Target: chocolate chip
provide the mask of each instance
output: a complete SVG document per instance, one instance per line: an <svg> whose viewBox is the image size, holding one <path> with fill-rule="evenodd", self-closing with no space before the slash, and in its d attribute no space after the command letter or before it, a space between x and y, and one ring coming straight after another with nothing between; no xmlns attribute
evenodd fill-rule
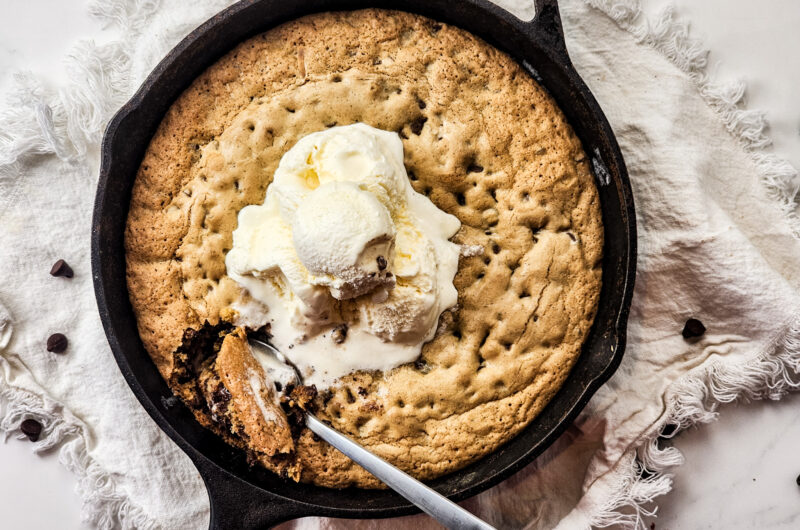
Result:
<svg viewBox="0 0 800 530"><path fill-rule="evenodd" d="M417 99L417 104L420 109L425 109L427 105L426 105L425 101L421 100L422 99Z"/></svg>
<svg viewBox="0 0 800 530"><path fill-rule="evenodd" d="M376 260L377 261L378 269L381 271L385 270L388 264L387 265L387 260L382 256L378 256Z"/></svg>
<svg viewBox="0 0 800 530"><path fill-rule="evenodd" d="M53 265L50 271L50 274L55 277L61 277L72 278L74 274L72 268L62 259L58 259Z"/></svg>
<svg viewBox="0 0 800 530"><path fill-rule="evenodd" d="M357 392L361 397L365 397L366 396L368 392L367 391L364 387L359 386L357 390Z"/></svg>
<svg viewBox="0 0 800 530"><path fill-rule="evenodd" d="M409 125L411 132L416 135L420 135L424 126L425 122L427 121L427 117L421 116L412 121Z"/></svg>
<svg viewBox="0 0 800 530"><path fill-rule="evenodd" d="M348 328L347 324L342 323L334 327L331 333L331 338L336 344L340 344L344 342L347 336Z"/></svg>
<svg viewBox="0 0 800 530"><path fill-rule="evenodd" d="M37 421L33 419L26 419L21 423L20 428L21 432L26 436L27 436L30 441L34 442L38 440L42 430L42 425Z"/></svg>
<svg viewBox="0 0 800 530"><path fill-rule="evenodd" d="M228 389L224 385L220 385L213 393L211 397L212 401L215 405L223 405L228 403L232 397Z"/></svg>
<svg viewBox="0 0 800 530"><path fill-rule="evenodd" d="M46 344L47 351L58 354L63 353L66 351L68 345L68 341L66 336L60 333L55 333L50 336L47 340L47 346Z"/></svg>
<svg viewBox="0 0 800 530"><path fill-rule="evenodd" d="M797 479L796 477L796 482L799 487L800 485L800 475L798 475Z"/></svg>
<svg viewBox="0 0 800 530"><path fill-rule="evenodd" d="M414 368L424 374L429 373L432 369L431 365L421 358L414 361Z"/></svg>
<svg viewBox="0 0 800 530"><path fill-rule="evenodd" d="M682 331L682 335L685 339L692 338L700 337L705 333L706 329L702 322L694 318L690 318L690 319L686 321L685 325Z"/></svg>
<svg viewBox="0 0 800 530"><path fill-rule="evenodd" d="M283 387L281 383L275 380L274 385L277 392L281 392Z"/></svg>
<svg viewBox="0 0 800 530"><path fill-rule="evenodd" d="M466 169L467 173L479 173L484 171L483 167L473 162L468 165Z"/></svg>

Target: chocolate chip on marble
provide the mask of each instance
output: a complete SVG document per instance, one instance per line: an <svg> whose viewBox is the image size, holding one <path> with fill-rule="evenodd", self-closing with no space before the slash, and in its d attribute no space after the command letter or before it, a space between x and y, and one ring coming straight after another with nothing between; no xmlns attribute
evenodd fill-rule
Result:
<svg viewBox="0 0 800 530"><path fill-rule="evenodd" d="M49 352L60 354L65 352L68 346L68 341L66 336L60 333L56 333L48 337L46 347Z"/></svg>
<svg viewBox="0 0 800 530"><path fill-rule="evenodd" d="M377 261L378 269L381 271L385 270L388 264L386 258L382 256L378 256L376 260Z"/></svg>
<svg viewBox="0 0 800 530"><path fill-rule="evenodd" d="M688 319L685 324L685 325L682 331L682 336L686 339L690 338L694 338L702 336L705 332L706 328L701 321L693 318Z"/></svg>
<svg viewBox="0 0 800 530"><path fill-rule="evenodd" d="M343 323L334 327L331 332L331 337L335 344L339 344L343 343L346 339L348 330L348 325Z"/></svg>
<svg viewBox="0 0 800 530"><path fill-rule="evenodd" d="M37 421L33 419L26 419L21 423L20 428L21 432L26 436L27 436L30 441L34 442L38 440L42 430L42 425Z"/></svg>
<svg viewBox="0 0 800 530"><path fill-rule="evenodd" d="M50 274L55 277L61 277L72 278L74 274L72 268L62 259L58 259L53 265L50 271Z"/></svg>

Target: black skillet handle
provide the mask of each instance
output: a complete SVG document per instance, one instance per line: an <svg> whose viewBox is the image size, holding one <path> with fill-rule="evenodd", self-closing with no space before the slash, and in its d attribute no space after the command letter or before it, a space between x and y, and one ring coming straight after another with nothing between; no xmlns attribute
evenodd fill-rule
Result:
<svg viewBox="0 0 800 530"><path fill-rule="evenodd" d="M209 530L260 530L272 528L278 524L311 514L303 505L277 496L254 486L218 467L201 456L192 458L206 485L210 503L210 517Z"/></svg>
<svg viewBox="0 0 800 530"><path fill-rule="evenodd" d="M546 49L548 49L567 64L571 64L567 51L557 0L534 0L535 8L535 17L530 21L525 23L529 30Z"/></svg>

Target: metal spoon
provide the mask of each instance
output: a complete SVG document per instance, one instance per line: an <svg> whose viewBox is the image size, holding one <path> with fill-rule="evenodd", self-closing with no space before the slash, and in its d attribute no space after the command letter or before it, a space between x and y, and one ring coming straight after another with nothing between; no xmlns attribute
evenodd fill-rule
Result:
<svg viewBox="0 0 800 530"><path fill-rule="evenodd" d="M495 530L493 527L414 478L369 451L353 440L329 426L309 411L305 415L306 426L314 433L360 465L395 491L446 527L452 529L464 529ZM249 337L249 342L268 351L279 361L292 369L299 383L303 380L297 368L280 352L272 344Z"/></svg>

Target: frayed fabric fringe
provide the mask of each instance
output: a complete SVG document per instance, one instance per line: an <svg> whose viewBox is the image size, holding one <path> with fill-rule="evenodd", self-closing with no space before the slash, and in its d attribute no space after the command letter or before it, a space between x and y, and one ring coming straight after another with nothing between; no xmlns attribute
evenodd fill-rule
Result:
<svg viewBox="0 0 800 530"><path fill-rule="evenodd" d="M619 482L612 488L614 492L598 512L591 515L590 522L593 526L603 527L617 525L623 528L644 528L644 517L654 515L656 510L646 508L656 497L667 494L672 488L672 476L667 470L683 463L683 456L676 447L660 447L660 438L668 438L688 427L710 422L717 418L719 405L737 400L778 399L788 392L800 389L800 318L787 327L782 337L754 359L735 364L716 363L686 375L671 386L667 399L667 409L660 421L642 438L646 440L629 460L618 464L625 470Z"/></svg>
<svg viewBox="0 0 800 530"><path fill-rule="evenodd" d="M0 114L0 183L19 175L25 161L43 155L54 155L66 163L81 163L88 151L99 142L105 125L113 113L125 102L131 91L129 76L131 57L126 50L134 49L129 43L160 3L156 0L100 0L90 7L90 12L106 24L118 23L127 39L101 46L82 42L70 54L67 60L68 85L56 91L50 89L30 74L15 74L14 85ZM156 529L157 525L121 491L113 477L91 458L87 450L85 426L60 404L48 398L10 385L4 376L0 373L0 430L7 440L10 435L22 436L18 428L23 420L31 418L43 425L41 437L34 445L34 452L58 450L60 462L78 478L76 489L83 501L83 519L93 527L103 529ZM0 351L9 344L13 326L11 317L0 304ZM7 361L0 357L0 368L7 372Z"/></svg>
<svg viewBox="0 0 800 530"><path fill-rule="evenodd" d="M30 392L9 386L4 377L0 385L0 430L6 439L12 435L23 438L18 426L26 419L36 419L43 427L39 440L34 443L34 452L39 453L58 449L59 461L78 478L76 489L83 501L83 519L94 528L109 529L153 529L158 528L146 515L140 507L133 505L127 497L118 490L115 480L90 457L87 451L84 426L59 404Z"/></svg>
<svg viewBox="0 0 800 530"><path fill-rule="evenodd" d="M764 151L773 144L766 133L768 126L764 112L744 109L745 82L737 82L723 85L712 82L708 72L708 51L699 40L690 36L688 24L675 20L672 7L667 5L653 21L646 20L642 13L641 0L584 0L587 4L605 13L621 27L629 32L640 42L648 45L659 51L696 83L700 92L706 101L721 117L727 129L749 152L760 173L760 179L770 197L776 201L795 235L800 238L800 218L797 213L797 200L800 189L800 175L787 161L774 154Z"/></svg>
<svg viewBox="0 0 800 530"><path fill-rule="evenodd" d="M614 492L598 512L589 517L591 525L601 527L616 525L623 528L644 528L644 517L655 515L655 509L647 509L648 503L672 490L672 476L666 470L684 463L682 454L674 447L659 447L659 438L667 424L673 426L669 437L689 426L710 422L716 419L718 405L741 399L778 399L787 392L800 388L800 320L789 326L783 338L771 349L746 362L734 365L713 364L703 369L686 375L672 385L667 402L667 411L632 458L619 464L627 468L614 488ZM793 233L800 238L800 219L796 213L800 176L790 164L776 155L765 151L772 143L766 133L767 123L763 112L744 109L745 84L741 82L724 85L715 84L709 77L707 66L708 51L701 42L689 35L688 24L675 20L672 8L667 6L654 21L645 20L640 0L584 0L587 4L605 13L640 42L648 45L659 51L694 81L705 100L720 116L728 131L747 149L760 172L760 181L782 212Z"/></svg>

